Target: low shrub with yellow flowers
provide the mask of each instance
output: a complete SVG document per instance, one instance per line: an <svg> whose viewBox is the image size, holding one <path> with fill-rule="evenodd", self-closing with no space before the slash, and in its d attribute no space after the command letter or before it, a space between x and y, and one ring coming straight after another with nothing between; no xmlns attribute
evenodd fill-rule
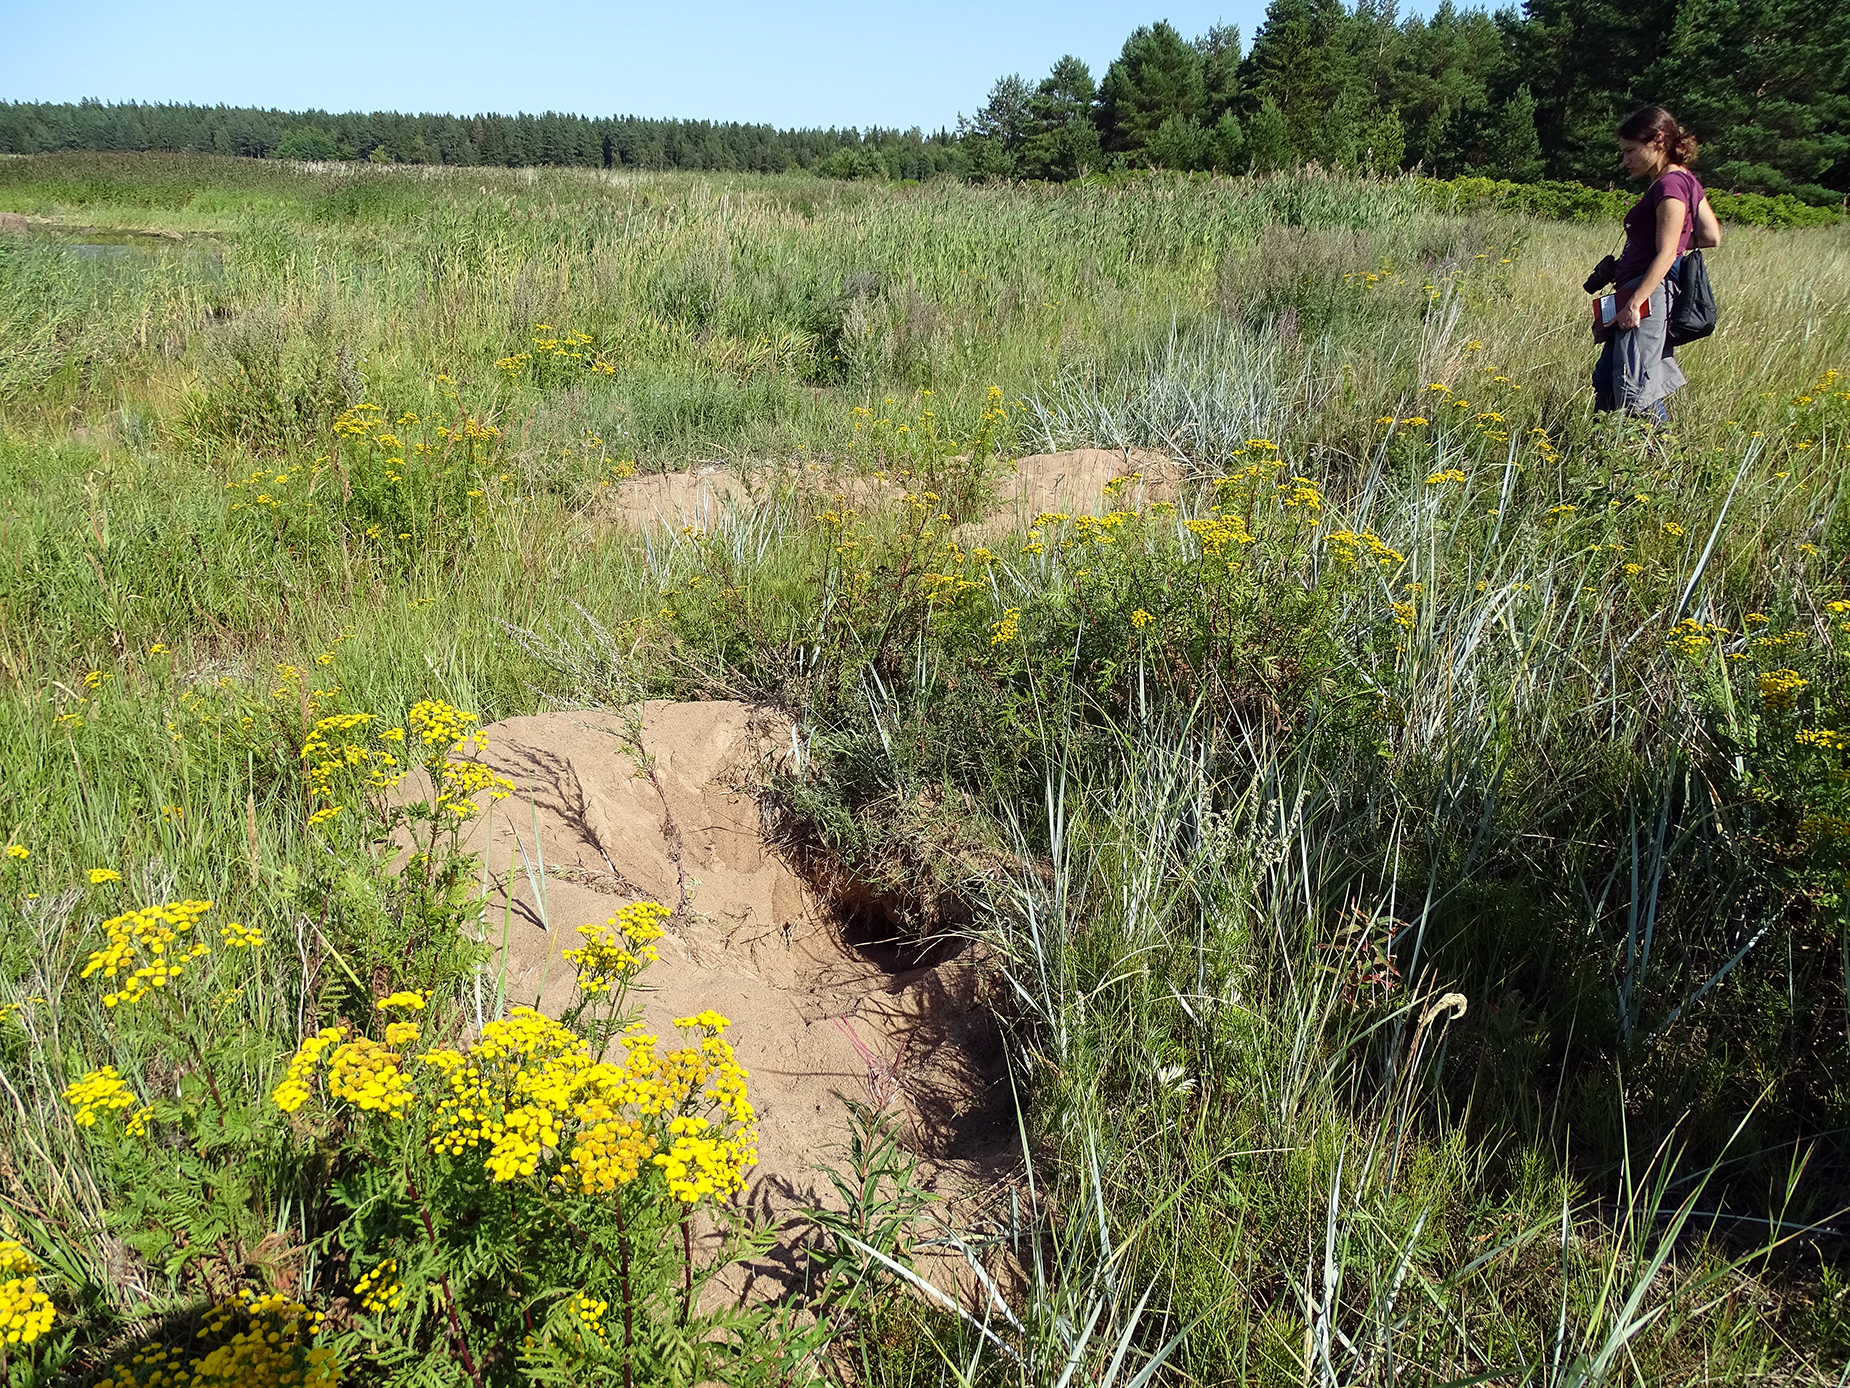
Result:
<svg viewBox="0 0 1850 1388"><path fill-rule="evenodd" d="M323 1316L280 1293L259 1293L246 1289L215 1304L195 1327L184 1320L161 1337L142 1344L100 1382L110 1388L336 1388L343 1378L337 1350L322 1341Z"/></svg>
<svg viewBox="0 0 1850 1388"><path fill-rule="evenodd" d="M562 1019L572 1026L585 1026L594 1051L602 1054L621 1027L629 988L639 973L659 957L657 942L664 934L664 922L672 915L668 908L654 901L642 900L625 905L601 925L587 924L577 929L584 945L564 951L564 958L575 967L578 998Z"/></svg>
<svg viewBox="0 0 1850 1388"><path fill-rule="evenodd" d="M557 329L546 323L535 323L527 346L497 359L495 365L516 386L527 384L542 388L590 377L611 377L616 375L621 357L616 346L601 341L596 335L573 329Z"/></svg>
<svg viewBox="0 0 1850 1388"><path fill-rule="evenodd" d="M648 1030L624 1006L629 987L654 956L668 910L641 900L581 932L586 943L571 952L581 997L567 1017L592 1016L584 1033L529 1006L513 1006L470 1038L446 1042L460 1024L418 989L380 997L365 1025L336 1022L306 1037L289 1060L271 1101L307 1147L339 1144L354 1172L338 1197L352 1210L336 1236L357 1276L350 1285L357 1314L343 1343L480 1364L490 1347L518 1339L529 1364L599 1354L643 1362L659 1334L683 1334L693 1315L692 1288L715 1268L696 1264L687 1221L697 1208L724 1216L756 1161L757 1126L746 1073L727 1038L728 1019L710 1010L675 1020L672 1042ZM622 1306L625 1335L564 1333L557 1318L534 1328L533 1304L556 1305L559 1286L576 1287L580 1330Z"/></svg>
<svg viewBox="0 0 1850 1388"><path fill-rule="evenodd" d="M471 727L477 716L441 700L424 699L412 705L404 725L385 726L376 715L360 711L326 715L313 724L299 751L313 812L311 822L333 826L342 814L370 819L369 828L393 828L408 821L429 823L432 833L453 835L459 826L481 812L475 797L485 791L491 803L505 798L514 789L511 781L478 759L487 746L484 733ZM434 793L428 799L393 800L392 795L415 769L423 770ZM427 854L436 848L432 842L419 844Z"/></svg>
<svg viewBox="0 0 1850 1388"><path fill-rule="evenodd" d="M362 871L372 884L372 895L382 908L375 928L367 931L361 947L384 957L398 949L401 968L408 952L419 972L443 959L460 965L455 936L468 910L475 861L459 850L462 832L482 811L513 793L513 782L481 760L488 744L474 714L438 698L415 701L400 724L360 710L324 714L309 727L298 751L307 803L307 828L341 851L324 862L310 889L311 897L353 899L353 873ZM378 848L401 834L410 837L412 853L397 867Z"/></svg>
<svg viewBox="0 0 1850 1388"><path fill-rule="evenodd" d="M482 521L507 491L508 474L497 470L502 431L495 423L473 416L457 398L454 383L441 376L428 387L429 403L420 409L389 410L370 401L341 410L321 439L323 451L309 461L261 464L231 477L225 485L233 525L253 528L272 541L299 552L338 545L346 556L400 571L415 559L449 563L470 550Z"/></svg>
<svg viewBox="0 0 1850 1388"><path fill-rule="evenodd" d="M333 1147L282 1157L294 1133L327 1107L400 1130L422 1097L416 1083L433 1073L415 1059L427 1009L438 998L450 1027L460 984L479 956L459 930L474 893L460 889L477 864L458 849L458 830L510 787L479 759L484 745L473 714L440 699L418 700L394 726L370 714L340 712L338 686L279 703L281 723L301 707L299 813L319 851L306 867L285 864L272 883L335 972L314 998L300 998L311 1033L299 1047L276 1056L255 1039L298 1012L279 976L273 925L220 919L213 901L177 894L143 904L131 896L122 870L90 866L78 897L91 907L62 1013L83 1008L95 1025L65 1028L66 1041L49 1057L50 1097L98 1186L126 1194L100 1212L112 1238L186 1295L225 1290L225 1273L273 1233L276 1200L298 1201L304 1228L339 1226L330 1181L361 1179L376 1155L345 1118ZM187 1356L180 1378L170 1351L152 1349L129 1365L139 1382L333 1382L305 1372L307 1351L259 1363L255 1340L230 1344L247 1326L232 1326L215 1354ZM6 1302L19 1341L49 1366L43 1331L70 1287L33 1269L13 1275ZM375 976L388 964L411 972L420 983L373 1003L360 972ZM262 869L257 840L240 833L256 888ZM260 1340L289 1334L266 1310ZM411 833L414 851L404 858L395 830ZM13 1018L24 1004L7 1004L0 1021Z"/></svg>
<svg viewBox="0 0 1850 1388"><path fill-rule="evenodd" d="M52 1328L56 1312L47 1294L39 1289L37 1275L42 1269L37 1259L16 1239L0 1239L0 1344L9 1350L14 1346L30 1346ZM4 1352L0 1350L0 1362L4 1362Z"/></svg>
<svg viewBox="0 0 1850 1388"><path fill-rule="evenodd" d="M420 554L446 560L467 549L501 485L496 467L501 441L500 427L464 412L453 396L436 404L443 414L402 410L393 414L371 403L351 407L334 422L332 451L310 469L311 477L321 478L323 495L338 499L345 535L386 564L401 564Z"/></svg>

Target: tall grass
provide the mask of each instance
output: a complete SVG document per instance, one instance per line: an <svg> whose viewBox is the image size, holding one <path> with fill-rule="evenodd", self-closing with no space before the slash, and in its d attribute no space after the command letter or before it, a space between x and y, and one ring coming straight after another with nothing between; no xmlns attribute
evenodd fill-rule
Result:
<svg viewBox="0 0 1850 1388"><path fill-rule="evenodd" d="M124 1240L123 1209L57 1094L101 1024L66 998L111 895L195 895L294 941L303 915L289 888L319 870L296 771L307 683L395 720L426 695L496 718L556 702L723 695L781 702L801 721L799 774L775 789L788 837L911 902L919 919L983 934L1002 962L1036 1191L1009 1227L1021 1277L982 1328L898 1301L846 1327L891 1380L1382 1382L1495 1374L1530 1383L1821 1380L1850 1344L1828 1235L1844 1198L1841 760L1798 734L1842 728L1843 400L1819 378L1850 363L1844 232L1731 233L1712 261L1725 328L1688 356L1670 435L1588 416L1577 282L1605 247L1597 228L1435 216L1404 187L1315 177L1040 190L484 171L282 171L197 159L0 163L0 204L77 227L160 227L190 238L148 257L79 261L54 238L0 243L0 748L0 831L31 854L5 871L4 999L6 1209L65 1281L83 1352L198 1292L138 1259ZM924 596L945 536L866 473L940 491L959 538L999 474L894 433L931 410L951 439L974 435L1000 387L1012 453L1080 445L1161 449L1201 479L1176 509L1124 520L1110 550L1071 519L990 546L981 582L947 604ZM478 508L438 529L367 534L337 417L364 402L428 427L483 423ZM611 489L691 460L725 459L752 485L750 500L636 534L613 523ZM249 1084L267 1090L321 997L295 956L250 1022ZM501 361L572 331L613 371ZM1237 573L1205 563L1212 507L1253 527ZM311 1234L282 1182L246 1200L250 1226ZM1316 527L1272 488L1273 458L1317 495ZM83 885L96 866L121 867L122 888ZM816 519L860 507L848 533Z"/></svg>

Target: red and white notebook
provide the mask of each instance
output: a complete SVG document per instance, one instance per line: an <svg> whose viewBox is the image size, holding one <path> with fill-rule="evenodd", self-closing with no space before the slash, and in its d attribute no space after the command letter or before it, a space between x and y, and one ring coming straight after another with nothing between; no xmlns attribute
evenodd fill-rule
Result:
<svg viewBox="0 0 1850 1388"><path fill-rule="evenodd" d="M1618 292L1597 297L1593 302L1592 309L1593 317L1592 330L1595 337L1600 338L1610 333L1621 309L1622 301ZM1650 302L1647 298L1639 307L1640 321L1651 316Z"/></svg>

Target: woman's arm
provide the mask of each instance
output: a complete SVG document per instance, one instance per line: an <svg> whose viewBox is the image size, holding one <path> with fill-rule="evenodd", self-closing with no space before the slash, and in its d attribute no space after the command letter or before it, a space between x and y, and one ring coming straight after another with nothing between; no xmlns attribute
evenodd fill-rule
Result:
<svg viewBox="0 0 1850 1388"><path fill-rule="evenodd" d="M1663 279L1677 257L1679 244L1688 206L1682 199L1666 198L1657 207L1657 251L1642 279L1628 294L1614 321L1614 327L1622 331L1638 327L1640 310Z"/></svg>
<svg viewBox="0 0 1850 1388"><path fill-rule="evenodd" d="M1718 219L1705 195L1696 208L1695 225L1691 241L1691 248L1714 248L1721 244L1721 227Z"/></svg>

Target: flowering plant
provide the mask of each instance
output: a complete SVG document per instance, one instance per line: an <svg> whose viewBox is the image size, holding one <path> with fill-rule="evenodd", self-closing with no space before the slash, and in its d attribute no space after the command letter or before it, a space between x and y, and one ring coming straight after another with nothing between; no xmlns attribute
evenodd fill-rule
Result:
<svg viewBox="0 0 1850 1388"><path fill-rule="evenodd" d="M625 989L651 959L666 907L637 901L603 927L585 927L586 945L572 951L581 997L568 1017L591 1016L590 1037L530 1007L516 1006L468 1042L424 1046L429 1002L421 992L401 991L378 1000L369 1026L329 1025L303 1040L271 1098L299 1137L318 1147L333 1142L351 1155L352 1177L338 1192L349 1213L332 1237L355 1276L352 1323L341 1343L373 1355L445 1355L480 1383L493 1346L518 1343L529 1364L581 1371L592 1365L621 1366L627 1380L665 1353L711 1344L714 1323L694 1315L696 1290L748 1236L736 1227L717 1260L696 1259L692 1217L697 1210L736 1226L727 1209L756 1159L757 1128L746 1075L726 1037L729 1021L711 1010L675 1020L676 1042L668 1045L622 1009ZM603 1323L614 1305L622 1327Z"/></svg>

